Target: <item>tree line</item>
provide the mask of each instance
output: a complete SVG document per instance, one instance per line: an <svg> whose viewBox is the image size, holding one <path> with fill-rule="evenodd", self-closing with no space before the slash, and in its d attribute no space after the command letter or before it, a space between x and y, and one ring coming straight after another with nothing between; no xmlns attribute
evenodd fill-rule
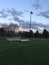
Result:
<svg viewBox="0 0 49 65"><path fill-rule="evenodd" d="M49 33L45 28L42 33L39 33L39 31L36 31L34 34L32 30L28 31L30 32L23 31L22 33L21 31L16 33L14 31L10 31L8 29L8 31L4 29L6 28L1 27L0 30L0 37L5 37L3 36L8 37L21 37L34 38L49 38Z"/></svg>

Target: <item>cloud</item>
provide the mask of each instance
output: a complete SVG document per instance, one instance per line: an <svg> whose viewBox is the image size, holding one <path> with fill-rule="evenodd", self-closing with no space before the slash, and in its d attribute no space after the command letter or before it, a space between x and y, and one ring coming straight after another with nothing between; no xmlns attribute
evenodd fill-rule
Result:
<svg viewBox="0 0 49 65"><path fill-rule="evenodd" d="M32 29L37 30L40 32L43 32L43 29L47 29L49 32L49 24L45 24L41 23L33 22L31 26ZM30 25L29 22L25 21L24 22L20 22L22 23L18 22L20 23L19 26L20 27L24 28L25 29L30 29ZM4 24L0 24L0 26L3 26L5 27L9 24L6 23ZM17 24L16 23L16 25L17 25Z"/></svg>
<svg viewBox="0 0 49 65"><path fill-rule="evenodd" d="M10 21L13 20L14 22L18 22L20 25L19 26L23 28L29 28L30 26L29 22L23 20L18 17L23 15L23 12L19 12L15 10L17 9L4 9L0 11L0 17L7 19L6 18L8 19L8 17ZM41 30L45 29L49 30L49 24L35 23L37 22L33 23L35 22L32 23L32 28L37 30ZM47 12L41 12L38 14L36 15L42 16L48 18L49 18L49 11L45 11Z"/></svg>
<svg viewBox="0 0 49 65"><path fill-rule="evenodd" d="M17 11L16 9L12 8L10 9L4 9L0 10L0 17L5 18L7 18L9 16L15 17L18 16L22 16L24 13L21 11Z"/></svg>
<svg viewBox="0 0 49 65"><path fill-rule="evenodd" d="M3 24L5 23L0 23L0 27L5 27L9 25L7 23Z"/></svg>
<svg viewBox="0 0 49 65"><path fill-rule="evenodd" d="M34 9L36 10L41 8L42 7L40 3L39 4L39 0L36 0L35 4L34 2L32 6L32 7L36 8Z"/></svg>
<svg viewBox="0 0 49 65"><path fill-rule="evenodd" d="M18 22L21 23L26 21L22 20L16 16L16 18L14 15L13 20Z"/></svg>
<svg viewBox="0 0 49 65"><path fill-rule="evenodd" d="M21 11L17 11L16 9L12 8L10 9L4 9L0 10L0 18L2 18L12 21L12 20L20 23L23 22L25 21L23 20L22 20L18 17L20 16L21 17L24 13Z"/></svg>
<svg viewBox="0 0 49 65"><path fill-rule="evenodd" d="M23 14L24 13L20 11L16 11L16 9L12 8L11 9L7 9L7 12L11 14L13 16L22 16Z"/></svg>
<svg viewBox="0 0 49 65"><path fill-rule="evenodd" d="M36 15L41 16L42 16L46 18L49 18L49 11L44 11L46 12L40 12L40 13Z"/></svg>
<svg viewBox="0 0 49 65"><path fill-rule="evenodd" d="M38 23L34 22L36 23L33 22L31 26L33 30L34 29L40 31L44 30L42 29L47 29L49 32L49 24ZM25 23L21 23L21 27L26 28L30 28L30 24L27 22L23 22Z"/></svg>
<svg viewBox="0 0 49 65"><path fill-rule="evenodd" d="M36 10L42 7L41 6L40 4L34 4L31 6L35 8L35 10Z"/></svg>
<svg viewBox="0 0 49 65"><path fill-rule="evenodd" d="M6 10L2 10L1 12L0 10L0 17L2 18L6 18L10 15L4 11Z"/></svg>

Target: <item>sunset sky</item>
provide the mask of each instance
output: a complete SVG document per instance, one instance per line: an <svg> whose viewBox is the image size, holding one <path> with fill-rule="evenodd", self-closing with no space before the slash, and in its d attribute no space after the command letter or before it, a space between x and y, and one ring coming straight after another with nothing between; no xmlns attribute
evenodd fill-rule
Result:
<svg viewBox="0 0 49 65"><path fill-rule="evenodd" d="M8 24L13 22L14 23L18 24L20 27L25 28L29 28L30 15L30 11L34 12L33 13L32 18L32 28L38 30L43 30L44 28L48 30L49 32L49 0L0 0L0 26L3 24Z"/></svg>

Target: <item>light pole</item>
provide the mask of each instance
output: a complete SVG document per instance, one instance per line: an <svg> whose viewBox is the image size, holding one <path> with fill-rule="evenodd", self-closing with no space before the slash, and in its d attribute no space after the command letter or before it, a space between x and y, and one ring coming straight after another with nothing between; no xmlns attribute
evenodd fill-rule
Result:
<svg viewBox="0 0 49 65"><path fill-rule="evenodd" d="M33 12L31 11L30 11L30 31L31 29L31 20L32 22L31 18L32 20L32 16Z"/></svg>
<svg viewBox="0 0 49 65"><path fill-rule="evenodd" d="M31 10L30 13L30 20L29 29L30 27L29 32L29 37L30 39L32 35L31 34L31 26L32 16L33 12Z"/></svg>

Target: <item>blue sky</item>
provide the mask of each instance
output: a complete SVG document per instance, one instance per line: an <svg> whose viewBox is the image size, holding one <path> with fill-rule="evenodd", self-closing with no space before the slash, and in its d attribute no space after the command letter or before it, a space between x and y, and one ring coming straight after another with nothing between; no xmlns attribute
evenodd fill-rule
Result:
<svg viewBox="0 0 49 65"><path fill-rule="evenodd" d="M29 27L30 15L30 11L34 12L33 13L32 18L32 28L39 30L42 29L46 28L48 31L49 29L48 25L49 27L49 0L0 0L0 23L2 24L9 23L13 23L11 22L15 23L20 24L18 25L24 28L28 28Z"/></svg>

